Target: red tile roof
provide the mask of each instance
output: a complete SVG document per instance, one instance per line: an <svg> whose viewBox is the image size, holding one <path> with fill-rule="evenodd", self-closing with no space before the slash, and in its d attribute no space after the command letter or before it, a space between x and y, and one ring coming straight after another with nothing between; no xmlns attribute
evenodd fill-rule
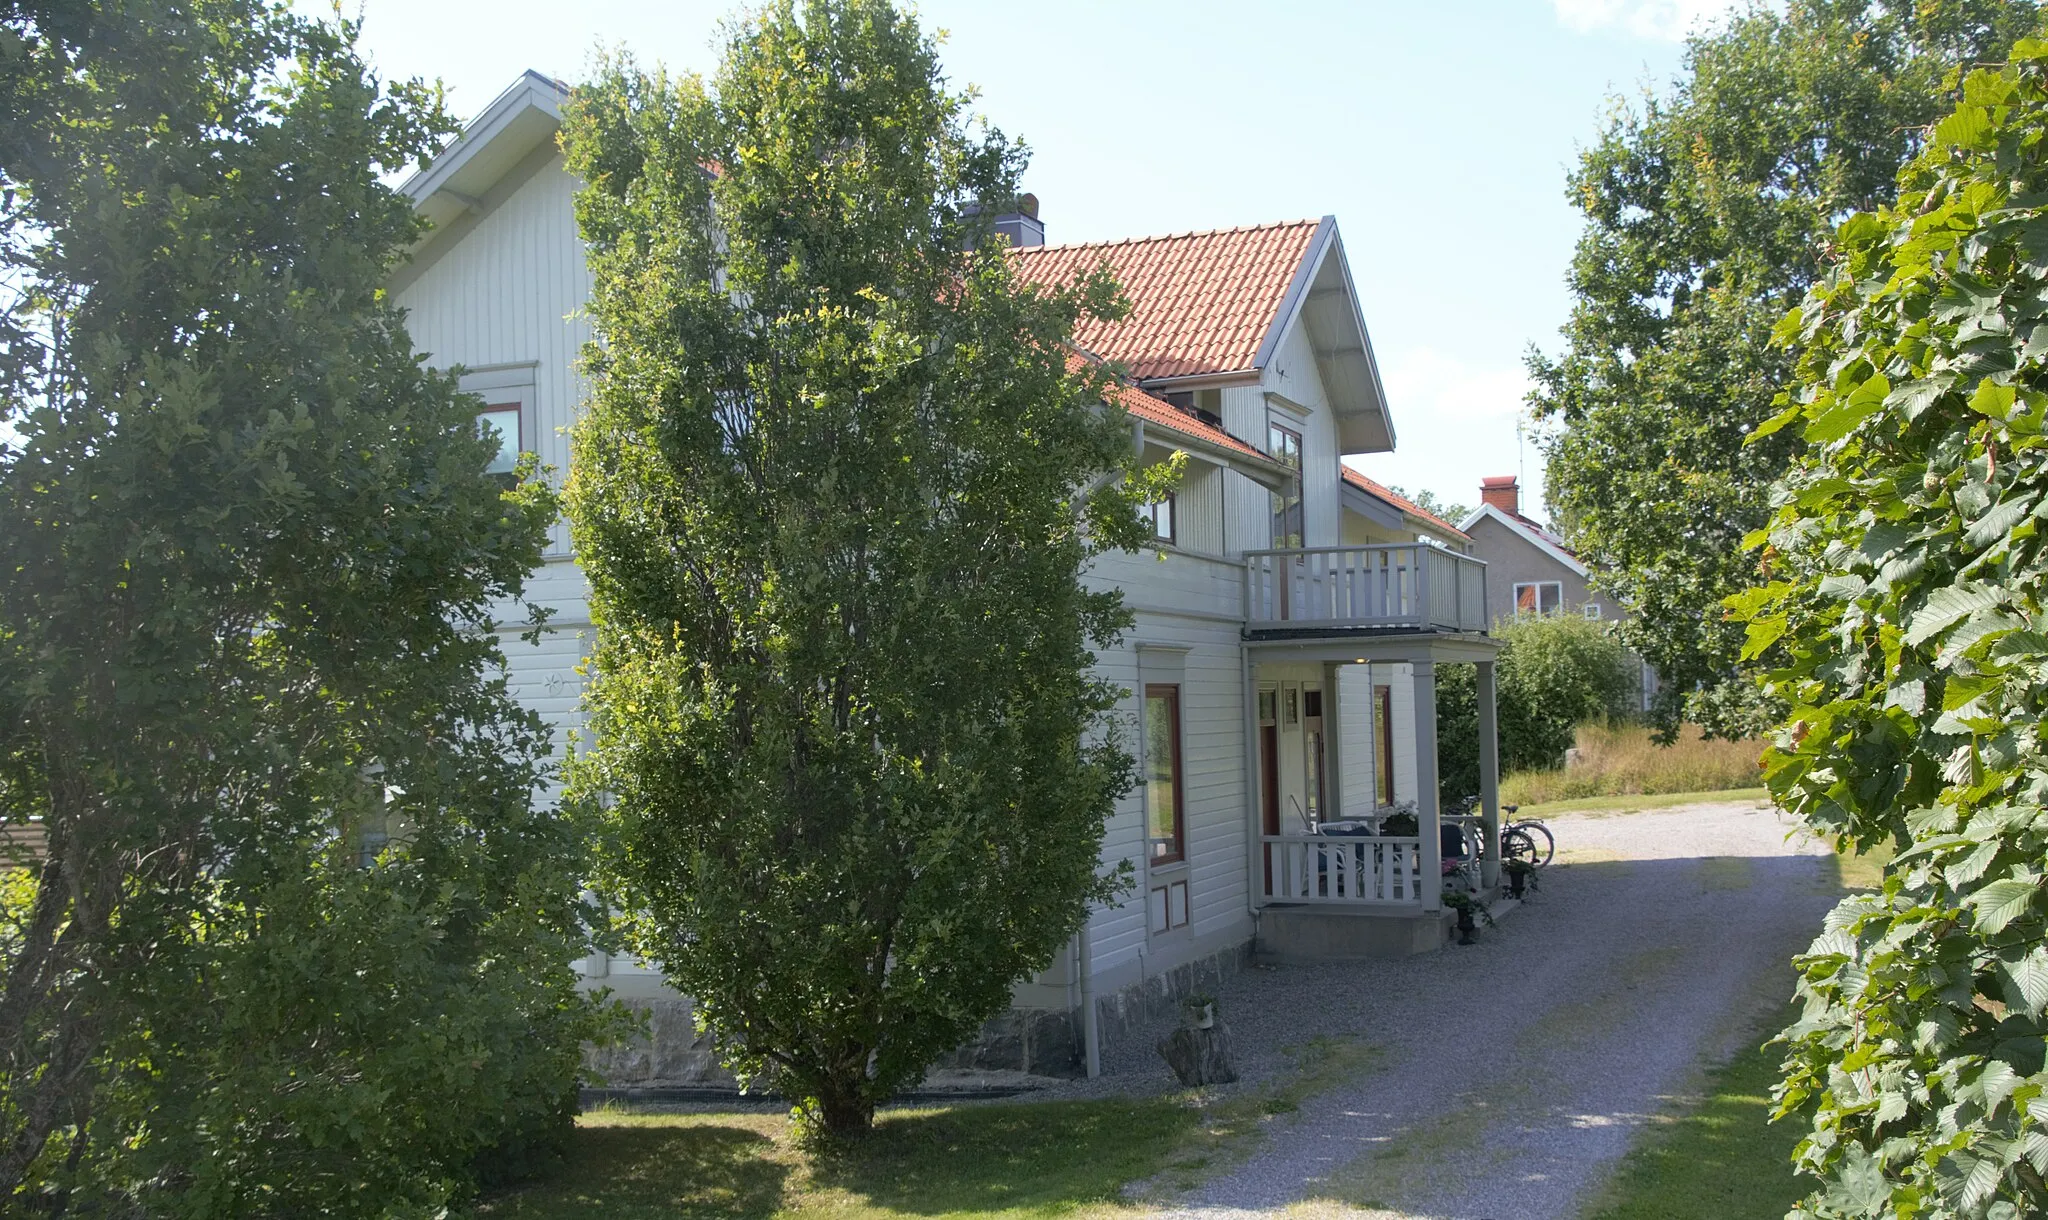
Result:
<svg viewBox="0 0 2048 1220"><path fill-rule="evenodd" d="M1112 384L1107 396L1133 416L1147 422L1246 455L1271 461L1270 457L1241 439L1119 379ZM1086 356L1070 353L1068 357L1069 367L1078 370L1091 362Z"/></svg>
<svg viewBox="0 0 2048 1220"><path fill-rule="evenodd" d="M1078 345L1122 365L1137 380L1249 370L1307 253L1320 221L1305 220L1252 227L1097 243L1028 247L1013 250L1023 276L1040 283L1067 283L1106 260L1132 305L1131 315L1117 323L1083 320L1073 339Z"/></svg>
<svg viewBox="0 0 2048 1220"><path fill-rule="evenodd" d="M1339 463L1343 480L1380 499L1394 505L1404 512L1431 522L1451 534L1461 538L1470 537L1454 525L1427 511L1401 495L1350 467Z"/></svg>

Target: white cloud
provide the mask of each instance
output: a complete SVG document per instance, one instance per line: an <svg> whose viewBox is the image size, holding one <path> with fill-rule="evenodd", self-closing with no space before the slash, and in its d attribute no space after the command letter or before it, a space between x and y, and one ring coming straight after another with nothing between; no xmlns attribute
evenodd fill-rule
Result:
<svg viewBox="0 0 2048 1220"><path fill-rule="evenodd" d="M1521 474L1525 502L1534 512L1542 500L1542 460L1530 435L1518 435L1518 424L1526 418L1525 395L1531 387L1524 367L1509 354L1510 363L1478 363L1469 355L1421 347L1379 351L1380 369L1397 435L1396 452L1354 459L1354 464L1373 478L1414 491L1425 489L1450 502L1470 505L1476 500L1479 481L1483 476Z"/></svg>
<svg viewBox="0 0 2048 1220"><path fill-rule="evenodd" d="M1567 28L1579 33L1618 29L1638 38L1674 42L1679 41L1702 25L1719 18L1738 6L1729 0L1552 0L1557 17Z"/></svg>

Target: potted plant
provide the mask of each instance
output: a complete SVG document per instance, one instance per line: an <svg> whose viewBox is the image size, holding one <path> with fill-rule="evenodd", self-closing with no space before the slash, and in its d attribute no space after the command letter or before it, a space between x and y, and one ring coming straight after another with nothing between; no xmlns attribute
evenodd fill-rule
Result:
<svg viewBox="0 0 2048 1220"><path fill-rule="evenodd" d="M1192 995L1185 998L1182 1003L1185 1022L1190 1027L1196 1029L1210 1029L1215 1025L1215 998L1207 995Z"/></svg>
<svg viewBox="0 0 2048 1220"><path fill-rule="evenodd" d="M1379 835L1391 837L1413 837L1419 833L1419 820L1413 802L1402 802L1380 820Z"/></svg>
<svg viewBox="0 0 2048 1220"><path fill-rule="evenodd" d="M1510 894L1517 899L1523 898L1530 881L1536 870L1535 864L1529 860L1516 858L1504 861L1501 865L1501 872L1506 877Z"/></svg>
<svg viewBox="0 0 2048 1220"><path fill-rule="evenodd" d="M1465 945L1476 943L1474 936L1480 919L1484 919L1489 926L1493 923L1490 911L1473 895L1465 891L1446 886L1442 892L1443 905L1457 911L1458 944Z"/></svg>

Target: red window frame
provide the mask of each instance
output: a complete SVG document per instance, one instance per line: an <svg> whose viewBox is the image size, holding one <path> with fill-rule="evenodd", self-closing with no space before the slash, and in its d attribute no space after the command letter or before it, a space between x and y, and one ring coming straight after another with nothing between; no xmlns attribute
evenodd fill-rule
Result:
<svg viewBox="0 0 2048 1220"><path fill-rule="evenodd" d="M1145 707L1145 826L1149 862L1155 866L1185 861L1184 788L1179 684L1147 684L1144 689ZM1163 759L1155 748L1162 711L1168 747ZM1170 821L1162 822L1159 809L1162 786L1170 795ZM1157 771L1162 761L1170 768L1170 773L1162 777ZM1154 833L1166 829L1166 834Z"/></svg>

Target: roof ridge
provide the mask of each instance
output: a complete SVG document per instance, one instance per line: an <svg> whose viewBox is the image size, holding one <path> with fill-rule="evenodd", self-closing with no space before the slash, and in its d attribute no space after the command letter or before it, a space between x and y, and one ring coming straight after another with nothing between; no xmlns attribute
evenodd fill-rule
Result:
<svg viewBox="0 0 2048 1220"><path fill-rule="evenodd" d="M1322 223L1320 217L1293 220L1268 222L1258 224L1130 237L1088 242L1050 243L1036 246L1010 247L1011 253L1026 254L1054 251L1131 246L1193 238L1219 236L1318 226Z"/></svg>

